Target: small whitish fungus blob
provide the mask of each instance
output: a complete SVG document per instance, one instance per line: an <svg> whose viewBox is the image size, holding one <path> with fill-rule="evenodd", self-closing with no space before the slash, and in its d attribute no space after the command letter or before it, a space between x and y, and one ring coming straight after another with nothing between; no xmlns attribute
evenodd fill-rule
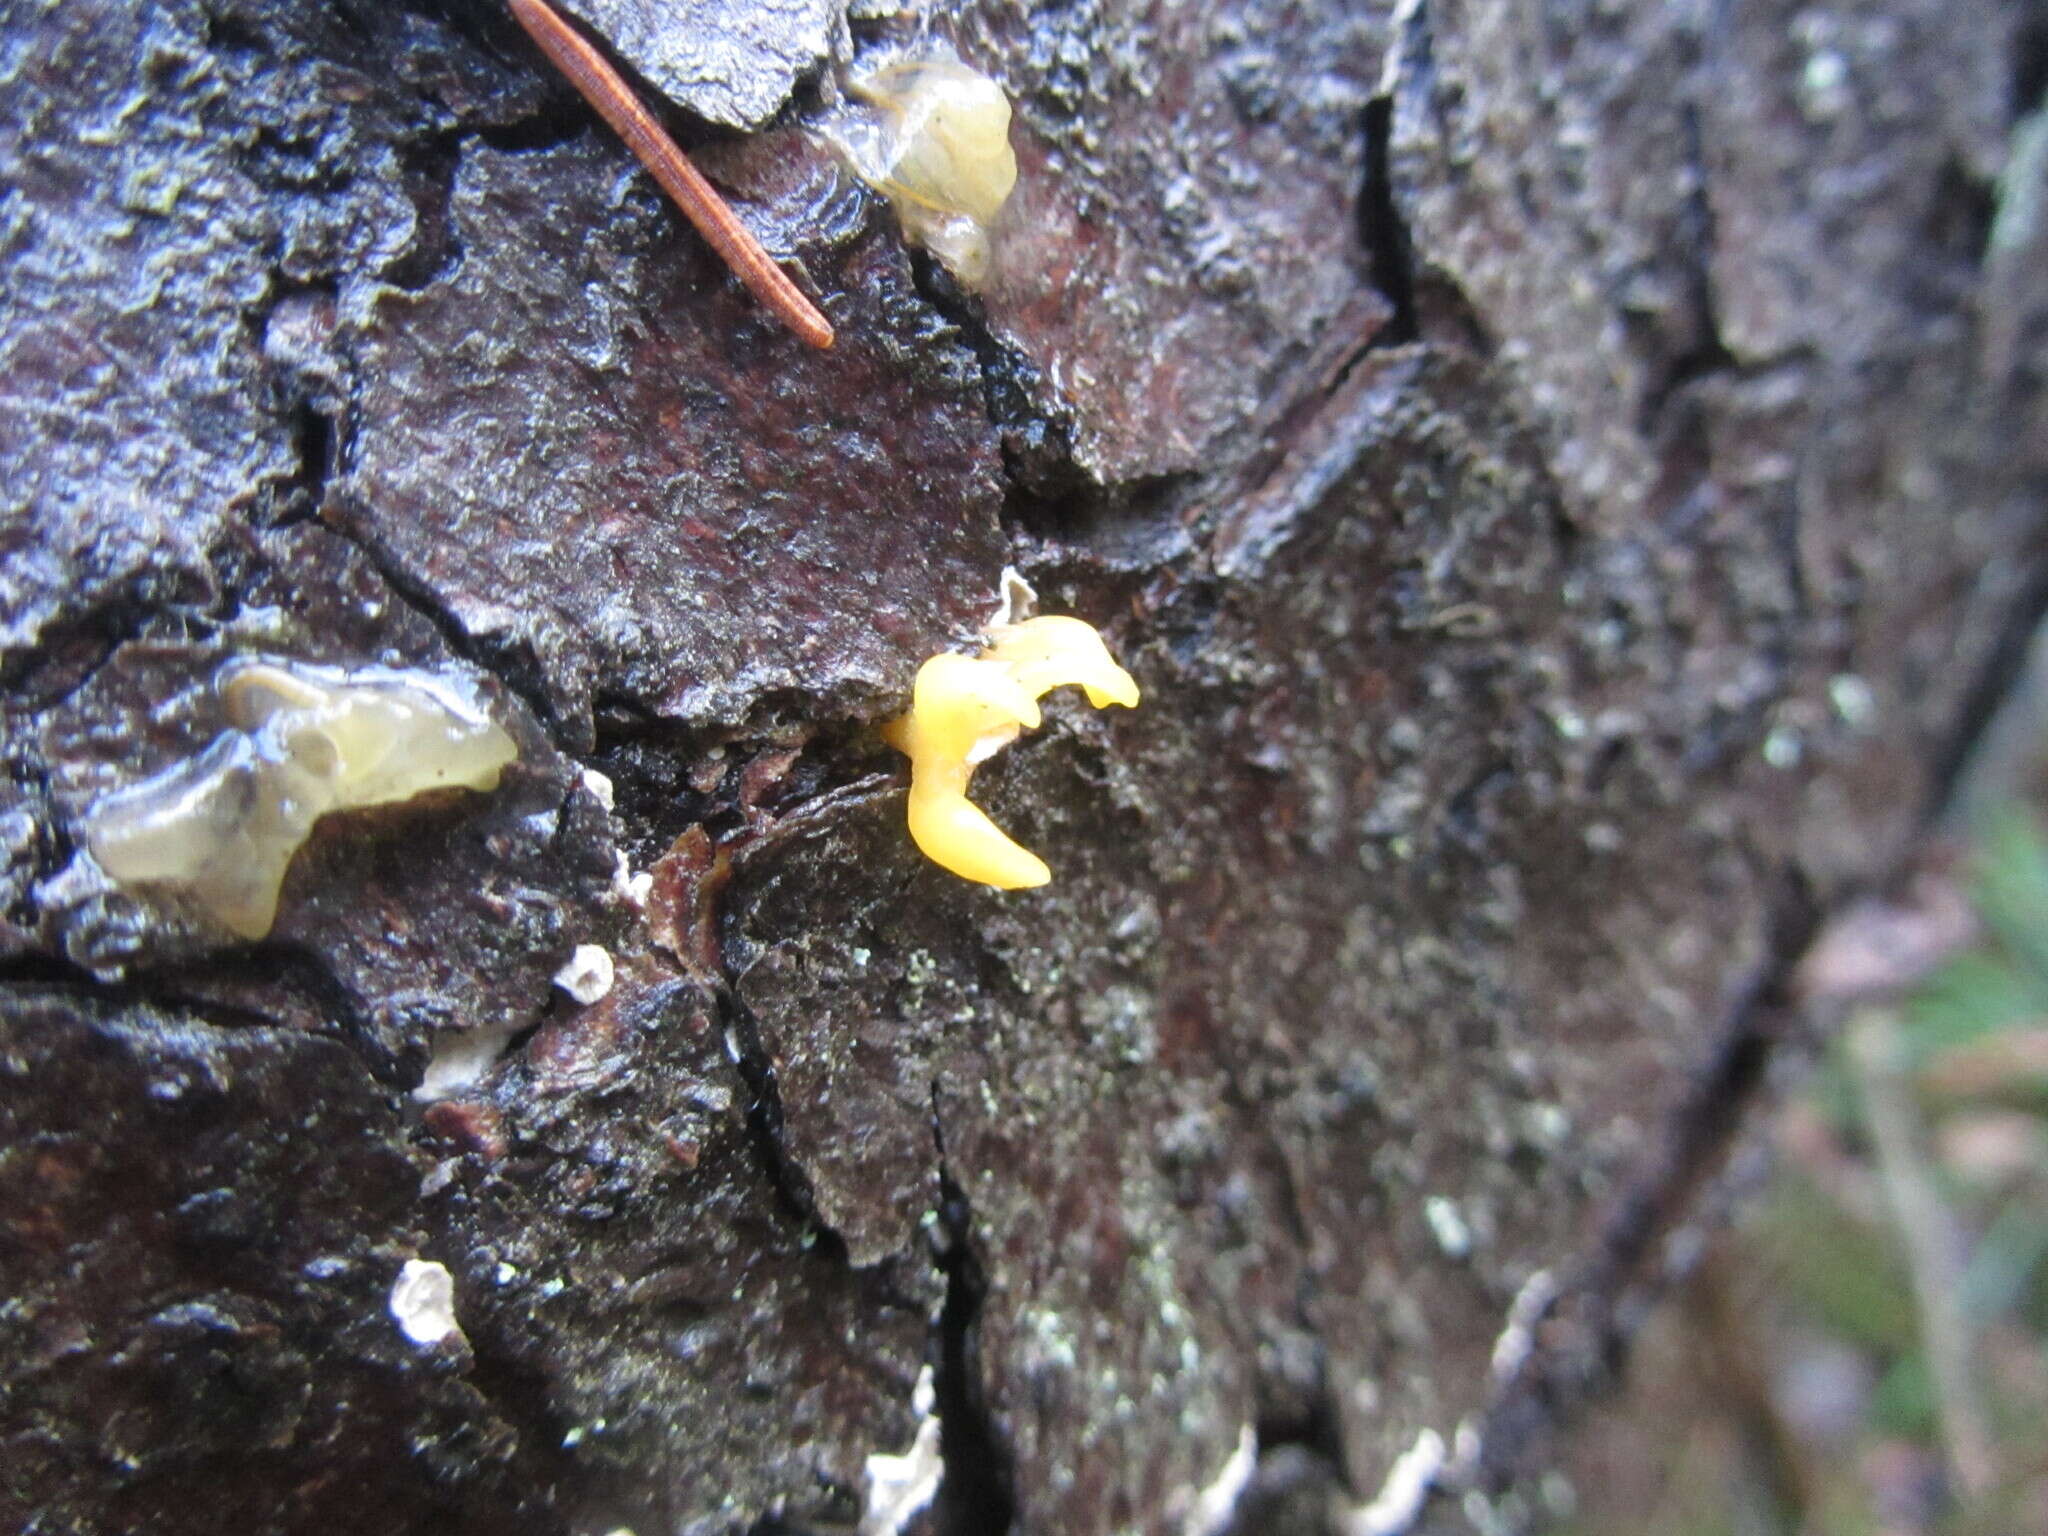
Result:
<svg viewBox="0 0 2048 1536"><path fill-rule="evenodd" d="M441 1031L435 1035L420 1084L412 1090L412 1098L419 1103L432 1103L456 1095L479 1081L501 1057L510 1041L527 1023L518 1019L460 1030Z"/></svg>
<svg viewBox="0 0 2048 1536"><path fill-rule="evenodd" d="M453 1276L444 1265L432 1261L406 1260L388 1296L388 1309L401 1331L415 1344L429 1347L461 1332L454 1310Z"/></svg>
<svg viewBox="0 0 2048 1536"><path fill-rule="evenodd" d="M571 956L553 977L554 984L579 1004L587 1006L602 1000L613 988L616 968L609 952L600 945L577 944Z"/></svg>
<svg viewBox="0 0 2048 1536"><path fill-rule="evenodd" d="M195 756L96 805L85 827L85 845L102 868L122 885L162 885L183 891L238 937L261 938L271 929L286 868L320 816L330 811L399 802L436 787L491 790L518 748L468 694L428 674L380 669L348 671L299 663L230 661L215 682L230 728Z"/></svg>
<svg viewBox="0 0 2048 1536"><path fill-rule="evenodd" d="M907 237L926 247L970 290L985 282L990 262L990 232L1017 180L1017 163L1009 142L1010 104L998 83L967 66L948 50L894 62L849 83L850 93L879 110L880 119L846 124L834 140L858 177L892 201Z"/></svg>
<svg viewBox="0 0 2048 1536"><path fill-rule="evenodd" d="M928 857L965 878L1002 889L1034 888L1051 880L1049 866L1004 834L966 795L973 769L1041 720L1037 699L1056 686L1080 685L1095 708L1137 705L1140 691L1129 673L1115 663L1094 628L1074 618L1047 616L993 629L988 646L977 657L943 654L924 662L915 683L911 712L883 727L884 738L912 759L908 814L911 837Z"/></svg>
<svg viewBox="0 0 2048 1536"><path fill-rule="evenodd" d="M913 1389L912 1406L918 1421L912 1446L906 1454L873 1453L866 1458L867 1501L858 1528L858 1536L897 1536L935 1499L945 1466L941 1450L942 1424L935 1412L936 1396L931 1366L922 1369Z"/></svg>

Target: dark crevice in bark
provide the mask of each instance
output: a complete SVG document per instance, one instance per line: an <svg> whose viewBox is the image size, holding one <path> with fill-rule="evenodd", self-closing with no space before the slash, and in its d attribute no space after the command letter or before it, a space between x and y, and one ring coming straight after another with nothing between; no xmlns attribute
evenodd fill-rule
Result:
<svg viewBox="0 0 2048 1536"><path fill-rule="evenodd" d="M1708 376L1734 369L1738 361L1722 340L1712 268L1716 239L1715 219L1709 198L1700 113L1696 105L1687 102L1679 111L1691 182L1680 213L1680 234L1690 259L1684 276L1689 337L1686 345L1645 388L1638 425L1645 436L1651 436L1670 403L1691 385Z"/></svg>
<svg viewBox="0 0 2048 1536"><path fill-rule="evenodd" d="M580 116L567 112L539 111L507 122L476 127L468 136L490 148L509 154L536 153L575 143L592 131L590 123Z"/></svg>
<svg viewBox="0 0 2048 1536"><path fill-rule="evenodd" d="M25 719L58 710L83 690L126 644L138 639L154 622L184 607L175 595L163 596L145 590L128 593L90 609L66 624L44 628L35 647L18 651L0 664L0 688L9 694L10 713Z"/></svg>
<svg viewBox="0 0 2048 1536"><path fill-rule="evenodd" d="M2048 107L2048 9L2023 19L2015 29L2012 47L2012 80L2009 99L2011 116L2015 120Z"/></svg>
<svg viewBox="0 0 2048 1536"><path fill-rule="evenodd" d="M1012 1528L1015 1516L1014 1463L987 1406L980 1351L980 1317L990 1284L975 1249L972 1208L965 1190L950 1176L937 1085L932 1085L932 1125L941 1195L933 1256L947 1284L938 1326L935 1390L944 1471L933 1509L937 1536L1001 1536Z"/></svg>
<svg viewBox="0 0 2048 1536"><path fill-rule="evenodd" d="M985 411L999 438L1005 483L1002 521L1016 551L1016 564L1042 580L1045 565L1079 559L1115 570L1149 570L1178 553L1187 541L1182 517L1191 491L1202 478L1193 472L1173 472L1105 486L1092 479L1075 458L1071 419L1039 407L1047 389L1034 363L991 331L982 300L966 292L927 252L911 250L913 278L920 297L957 330L978 364Z"/></svg>
<svg viewBox="0 0 2048 1536"><path fill-rule="evenodd" d="M707 755L705 746L679 736L674 742L655 732L666 723L651 720L645 730L637 722L629 732L618 729L616 715L608 723L601 712L595 742L587 762L612 782L619 845L637 869L647 869L693 826L703 826L715 843L724 829L712 821L723 808L723 781L732 777L729 767L721 773L721 783L710 792L699 790L691 780L692 769Z"/></svg>
<svg viewBox="0 0 2048 1536"><path fill-rule="evenodd" d="M1949 260L1915 271L1905 290L1928 309L1947 309L1968 303L1988 251L1998 205L1997 186L1973 172L1960 156L1952 155L1944 159L1935 176L1920 227L1927 245Z"/></svg>
<svg viewBox="0 0 2048 1536"><path fill-rule="evenodd" d="M746 1116L755 1152L780 1202L815 1238L815 1253L840 1265L849 1262L845 1240L821 1216L810 1179L784 1143L784 1115L776 1066L764 1044L757 1020L728 987L718 989L718 1008L730 1055L747 1092Z"/></svg>
<svg viewBox="0 0 2048 1536"><path fill-rule="evenodd" d="M1035 402L1043 394L1043 381L1035 365L1021 351L999 339L989 327L984 302L960 287L948 271L925 251L910 250L913 281L919 296L956 330L977 361L985 412L999 435L1010 492L1005 512L1014 504L1020 520L1028 524L1045 520L1039 514L1056 509L1087 489L1087 479L1074 460L1070 422L1044 413Z"/></svg>
<svg viewBox="0 0 2048 1536"><path fill-rule="evenodd" d="M64 993L120 1010L149 1010L195 1026L219 1029L258 1029L279 1027L276 1020L260 1011L211 999L150 987L146 979L109 981L65 958L45 951L0 959L0 992L12 989Z"/></svg>
<svg viewBox="0 0 2048 1536"><path fill-rule="evenodd" d="M1392 179L1391 148L1395 102L1391 94L1373 97L1365 106L1362 119L1364 162L1358 209L1359 230L1367 255L1370 281L1394 309L1393 318L1376 339L1383 346L1400 345L1418 336L1416 262L1411 232L1399 208Z"/></svg>
<svg viewBox="0 0 2048 1536"><path fill-rule="evenodd" d="M296 522L317 516L324 501L332 471L336 446L334 416L322 411L312 400L302 398L293 409L292 434L296 465L287 486L282 522Z"/></svg>
<svg viewBox="0 0 2048 1536"><path fill-rule="evenodd" d="M435 589L389 557L376 541L354 531L347 517L321 517L321 526L352 544L361 553L394 596L425 618L457 656L492 676L524 703L559 752L578 759L590 748L587 728L560 718L550 697L542 664L522 636L496 640L473 635Z"/></svg>
<svg viewBox="0 0 2048 1536"><path fill-rule="evenodd" d="M203 36L209 50L224 54L268 55L272 50L269 39L247 18L238 14L209 11L205 14Z"/></svg>
<svg viewBox="0 0 2048 1536"><path fill-rule="evenodd" d="M1190 548L1188 508L1203 477L1189 471L1146 476L1104 488L1089 481L1076 469L1076 487L1067 495L1042 495L1024 489L1013 479L1005 499L1004 524L1017 550L1017 565L1049 595L1048 581L1085 567L1143 578L1173 566Z"/></svg>
<svg viewBox="0 0 2048 1536"><path fill-rule="evenodd" d="M1461 346L1474 345L1481 355L1491 355L1492 343L1468 300L1449 279L1424 276L1394 182L1392 159L1397 94L1405 90L1428 100L1433 74L1433 42L1426 0L1404 0L1395 10L1378 92L1366 104L1360 118L1362 157L1360 185L1354 216L1366 256L1368 280L1394 310L1393 320L1371 341L1374 349L1417 341L1428 323L1429 339Z"/></svg>
<svg viewBox="0 0 2048 1536"><path fill-rule="evenodd" d="M414 138L399 147L400 181L414 208L414 231L404 250L383 269L382 280L405 291L418 292L453 272L460 262L461 250L452 215L454 185L462 153L462 136L454 133L437 133Z"/></svg>
<svg viewBox="0 0 2048 1536"><path fill-rule="evenodd" d="M540 112L504 123L425 132L399 143L400 181L415 210L415 232L404 250L381 271L380 279L399 289L417 293L449 277L460 266L464 252L454 216L454 193L464 153L475 143L508 154L537 153L577 141L588 132L588 125L564 113Z"/></svg>
<svg viewBox="0 0 2048 1536"><path fill-rule="evenodd" d="M1321 1339L1315 1336L1314 1377L1312 1390L1282 1409L1270 1404L1263 1405L1253 1425L1259 1463L1305 1455L1326 1470L1331 1481L1340 1486L1346 1483L1340 1409L1330 1380L1327 1351ZM1309 1316L1314 1282L1304 1277L1299 1309L1304 1320Z"/></svg>

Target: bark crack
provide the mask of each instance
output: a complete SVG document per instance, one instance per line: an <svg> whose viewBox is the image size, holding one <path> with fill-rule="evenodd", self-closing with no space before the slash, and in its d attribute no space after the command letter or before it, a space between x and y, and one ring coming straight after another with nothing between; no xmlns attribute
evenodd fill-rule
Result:
<svg viewBox="0 0 2048 1536"><path fill-rule="evenodd" d="M1390 93L1372 97L1363 110L1364 165L1358 207L1358 223L1366 254L1370 282L1392 306L1393 317L1371 344L1390 346L1412 341L1418 334L1415 285L1416 260L1412 234L1395 198L1390 164L1395 100Z"/></svg>
<svg viewBox="0 0 2048 1536"><path fill-rule="evenodd" d="M1397 97L1406 76L1419 81L1429 72L1432 43L1425 0L1402 0L1389 23L1392 31L1377 91L1362 112L1363 166L1355 218L1366 255L1368 281L1391 305L1394 319L1373 339L1375 345L1392 346L1415 340L1419 332L1416 292L1417 259L1412 234L1396 195L1391 165Z"/></svg>
<svg viewBox="0 0 2048 1536"><path fill-rule="evenodd" d="M1638 426L1643 435L1650 436L1672 400L1700 379L1737 369L1739 360L1725 344L1721 331L1713 272L1716 223L1709 194L1701 115L1697 102L1685 102L1679 109L1688 184L1680 212L1680 231L1690 258L1685 274L1690 337L1688 344L1645 388Z"/></svg>
<svg viewBox="0 0 2048 1536"><path fill-rule="evenodd" d="M523 702L558 752L580 763L587 748L573 722L562 719L549 693L541 661L522 640L514 637L498 643L470 632L454 609L427 583L408 571L373 539L352 528L347 521L322 515L319 520L322 528L356 547L393 596L430 623L455 655L491 676Z"/></svg>
<svg viewBox="0 0 2048 1536"><path fill-rule="evenodd" d="M980 1348L980 1320L990 1284L976 1248L973 1209L965 1189L953 1178L947 1155L938 1082L931 1083L932 1128L941 1198L933 1241L935 1263L947 1283L937 1327L935 1384L944 1470L934 1507L937 1536L1001 1536L1012 1528L1016 1510L1014 1461L988 1408Z"/></svg>
<svg viewBox="0 0 2048 1536"><path fill-rule="evenodd" d="M814 1236L818 1252L843 1266L851 1261L843 1236L822 1217L811 1180L789 1148L784 1135L785 1120L776 1063L764 1044L757 1019L727 983L721 981L715 990L728 1053L747 1091L747 1119L756 1155L784 1207Z"/></svg>

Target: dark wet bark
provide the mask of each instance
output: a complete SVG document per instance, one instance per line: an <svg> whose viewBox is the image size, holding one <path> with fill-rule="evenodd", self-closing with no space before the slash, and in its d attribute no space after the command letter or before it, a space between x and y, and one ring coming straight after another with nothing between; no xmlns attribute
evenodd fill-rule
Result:
<svg viewBox="0 0 2048 1536"><path fill-rule="evenodd" d="M2038 5L1619 7L1237 0L1131 8L969 6L936 25L1013 93L1021 177L986 298L962 296L810 135L846 59L910 33L864 7L813 42L814 7L730 5L730 25L593 0L577 7L673 99L676 128L830 312L840 343L812 354L760 312L489 3L13 1L0 7L0 686L0 1526L50 1531L827 1531L858 1520L867 1457L909 1447L919 1367L934 1368L948 1482L924 1525L949 1532L1183 1530L1250 1425L1261 1449L1245 1529L1316 1530L1432 1431L1446 1446L1434 1519L1517 1522L1558 1410L1602 1370L1786 1028L1785 982L1815 921L1895 865L1989 707L2048 594L2048 26ZM78 845L87 808L211 739L213 669L244 652L466 673L523 750L498 790L328 818L292 866L271 937L239 945L177 901L113 889ZM900 761L876 739L925 655L972 640L1009 565L1104 631L1146 691L1134 713L1065 705L976 781L993 814L1057 872L1041 893L983 893L922 862L904 836ZM452 1271L462 1338L416 1346L386 1308L411 1258ZM410 1091L463 1035L505 1042L486 1076L429 1108ZM580 1007L549 981L578 944L614 957L611 993Z"/></svg>

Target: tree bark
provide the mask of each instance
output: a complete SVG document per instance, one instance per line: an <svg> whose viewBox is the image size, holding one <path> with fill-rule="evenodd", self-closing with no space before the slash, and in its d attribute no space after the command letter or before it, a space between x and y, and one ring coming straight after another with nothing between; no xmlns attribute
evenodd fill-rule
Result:
<svg viewBox="0 0 2048 1536"><path fill-rule="evenodd" d="M480 0L0 3L0 686L0 1463L0 1524L25 1531L766 1532L856 1528L878 1456L910 1450L919 1370L932 1368L945 1481L907 1530L1213 1532L1247 1473L1237 1530L1517 1528L1555 1416L1604 1369L1788 1025L1792 968L1825 914L1896 867L2000 693L2048 599L2048 13L2037 2L1532 8L1494 0L1201 0L1122 7L963 4L930 24L1012 94L1020 174L979 296L913 249L816 134L855 59L919 45L916 19L802 3L576 4L764 240L822 300L840 339L815 354L762 313L495 5ZM327 816L292 863L269 937L239 943L172 891L117 886L81 844L92 808L214 739L216 669L246 654L472 680L521 751L497 790ZM1134 712L1064 704L975 779L983 804L1056 872L1041 892L983 891L922 860L904 833L902 762L877 738L929 654L968 647L997 610L1006 565L1102 631L1145 690ZM414 1259L451 1272L460 1333L420 1345L393 1318L392 1287ZM611 990L582 1004L550 981L581 944L611 957ZM431 1103L413 1090L468 1048L489 1068Z"/></svg>

